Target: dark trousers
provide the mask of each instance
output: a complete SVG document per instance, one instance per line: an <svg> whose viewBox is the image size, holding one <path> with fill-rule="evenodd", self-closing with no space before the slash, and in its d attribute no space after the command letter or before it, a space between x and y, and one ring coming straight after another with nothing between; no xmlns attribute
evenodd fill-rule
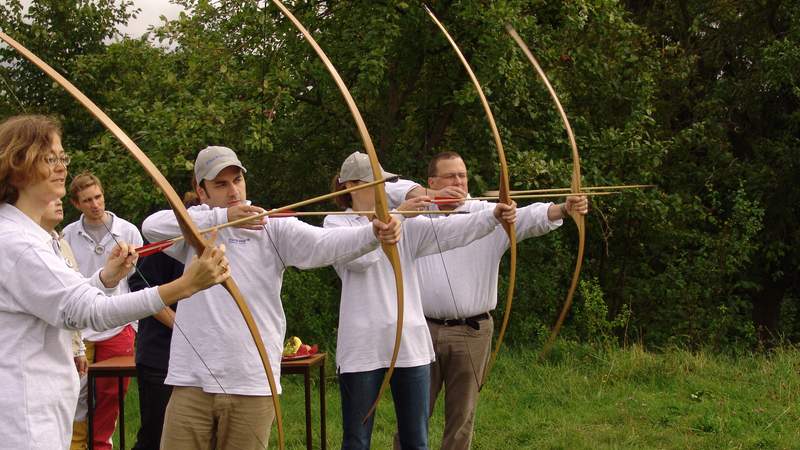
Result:
<svg viewBox="0 0 800 450"><path fill-rule="evenodd" d="M390 384L395 408L400 446L404 450L428 450L428 417L430 394L430 364L421 366L396 368L391 379ZM339 374L340 391L342 402L343 434L342 450L369 450L371 446L371 437L374 420L374 414L363 424L363 419L375 399L387 369L383 368L371 371Z"/></svg>
<svg viewBox="0 0 800 450"><path fill-rule="evenodd" d="M163 384L168 372L164 369L159 369L137 364L136 368L138 380L139 405L140 409L141 425L137 435L137 441L133 450L159 450L165 412L172 390L172 386Z"/></svg>

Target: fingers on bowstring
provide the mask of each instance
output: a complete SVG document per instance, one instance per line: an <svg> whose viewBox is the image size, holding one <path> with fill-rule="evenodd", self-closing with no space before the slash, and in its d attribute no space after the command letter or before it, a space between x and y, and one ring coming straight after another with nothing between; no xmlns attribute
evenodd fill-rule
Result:
<svg viewBox="0 0 800 450"><path fill-rule="evenodd" d="M253 205L247 205L244 210L246 212L253 216L257 216L263 213L267 211L260 207ZM266 224L267 216L261 216L263 217L253 218L253 223L249 225L256 227L256 228Z"/></svg>
<svg viewBox="0 0 800 450"><path fill-rule="evenodd" d="M133 248L127 242L119 240L120 241L116 241L115 250L119 256L126 257L134 253Z"/></svg>

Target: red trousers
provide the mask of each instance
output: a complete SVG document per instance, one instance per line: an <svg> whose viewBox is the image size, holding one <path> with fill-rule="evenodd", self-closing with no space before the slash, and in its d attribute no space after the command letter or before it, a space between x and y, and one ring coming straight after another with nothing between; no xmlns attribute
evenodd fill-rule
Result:
<svg viewBox="0 0 800 450"><path fill-rule="evenodd" d="M93 426L93 441L94 449L101 450L112 450L111 439L116 427L116 423L119 411L118 396L118 378L108 377L95 378L95 406ZM125 326L123 330L115 336L105 341L94 342L95 351L94 362L99 362L117 356L129 356L134 354L134 348L135 332L130 324ZM123 391L127 392L129 378L123 378Z"/></svg>

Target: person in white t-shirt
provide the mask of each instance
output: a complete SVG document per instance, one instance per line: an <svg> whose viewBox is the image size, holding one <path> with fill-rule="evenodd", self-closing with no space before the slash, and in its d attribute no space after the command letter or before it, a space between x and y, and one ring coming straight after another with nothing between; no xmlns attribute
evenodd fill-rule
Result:
<svg viewBox="0 0 800 450"><path fill-rule="evenodd" d="M84 172L71 179L69 194L72 205L82 212L80 218L63 228L63 236L72 249L80 271L85 277L100 268L119 240L136 247L142 246L143 240L136 226L105 209L104 191L100 180L91 172ZM111 439L115 429L119 412L118 385L117 379L106 377L95 380L93 444L96 450L112 450ZM133 355L136 330L136 322L103 331L87 328L81 331L86 347L86 357L91 364L114 357ZM82 384L78 412L73 429L73 449L84 448L87 437L87 419L88 405L86 379L82 379ZM119 294L130 292L126 276L118 285ZM130 378L124 377L123 382L123 395L126 394Z"/></svg>
<svg viewBox="0 0 800 450"><path fill-rule="evenodd" d="M336 358L342 404L343 428L343 449L370 449L374 415L364 420L378 393L381 383L390 364L394 345L397 317L395 277L390 262L380 248L354 260L334 265L342 283ZM497 203L493 208L466 215L453 216L437 221L438 227L432 228L424 218L408 219L404 222L403 235L398 247L403 274L404 314L401 344L391 383L400 442L403 449L424 449L428 448L427 427L429 403L430 365L434 360L434 352L422 307L419 286L415 272L418 258L466 245L498 228L501 220L514 223L516 207ZM335 181L334 190L341 190L372 181L373 175L368 156L355 151L345 160ZM373 211L375 204L374 190L364 189L337 198L337 203L348 211ZM369 222L369 217L355 213L351 215L328 215L323 223L326 228L337 229L358 226ZM421 209L429 205L427 196L404 202L399 211ZM383 172L384 179L395 175Z"/></svg>
<svg viewBox="0 0 800 450"><path fill-rule="evenodd" d="M235 304L220 286L197 295L215 301L191 301L183 303L177 312L171 345L168 374L165 383L174 386L165 417L161 445L172 450L203 448L215 441L217 448L266 448L275 414L270 396L280 394L280 362L286 325L286 321L280 297L282 278L286 267L313 268L351 260L378 247L380 242L393 243L400 237L400 222L394 218L388 225L376 220L361 227L342 230L327 230L304 223L294 218L261 218L240 226L220 229L218 238L226 244L234 277L248 303L263 340L277 384L278 392L271 392L254 343ZM212 145L200 151L195 161L193 184L202 204L188 209L192 220L201 228L217 226L233 220L254 215L265 210L248 203L245 177L246 169L232 149ZM142 225L143 233L150 242L157 242L181 233L172 211L161 211L147 218ZM182 262L193 254L193 249L183 242L166 249L167 254Z"/></svg>
<svg viewBox="0 0 800 450"><path fill-rule="evenodd" d="M230 274L223 249L209 249L179 280L154 288L128 294L109 296L133 266L137 257L131 247L122 241L104 266L86 278L68 266L53 244L52 238L41 225L41 220L51 202L64 197L69 157L62 148L60 126L55 120L44 116L26 115L7 118L0 126L0 242L0 320L0 441L2 447L18 450L65 449L69 446L79 387L71 345L71 331L89 326L98 330L109 329L157 312L163 308L202 289L225 280Z"/></svg>
<svg viewBox="0 0 800 450"><path fill-rule="evenodd" d="M465 450L470 449L480 384L489 358L494 327L490 312L496 308L499 264L503 255L509 247L509 239L504 229L500 228L466 246L419 258L416 266L423 306L437 359L431 367L430 414L441 391L445 390L445 424L441 446L443 450ZM391 206L416 197L446 197L463 200L468 197L468 174L466 166L460 155L454 152L442 152L432 158L428 167L428 188L403 179L386 187ZM588 211L588 201L585 196L569 196L563 204L534 203L518 209L516 232L518 241L543 235L560 226L568 213L574 211L585 215ZM482 201L462 201L428 206L432 210L477 212L494 207L493 203ZM429 226L438 226L440 215L426 218Z"/></svg>

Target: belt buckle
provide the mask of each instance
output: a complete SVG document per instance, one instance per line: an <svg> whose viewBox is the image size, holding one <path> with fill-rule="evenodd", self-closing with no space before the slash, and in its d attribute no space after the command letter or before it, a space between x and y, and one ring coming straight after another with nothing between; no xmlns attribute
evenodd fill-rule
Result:
<svg viewBox="0 0 800 450"><path fill-rule="evenodd" d="M444 325L447 327L462 325L465 323L463 319L448 319L444 321Z"/></svg>

